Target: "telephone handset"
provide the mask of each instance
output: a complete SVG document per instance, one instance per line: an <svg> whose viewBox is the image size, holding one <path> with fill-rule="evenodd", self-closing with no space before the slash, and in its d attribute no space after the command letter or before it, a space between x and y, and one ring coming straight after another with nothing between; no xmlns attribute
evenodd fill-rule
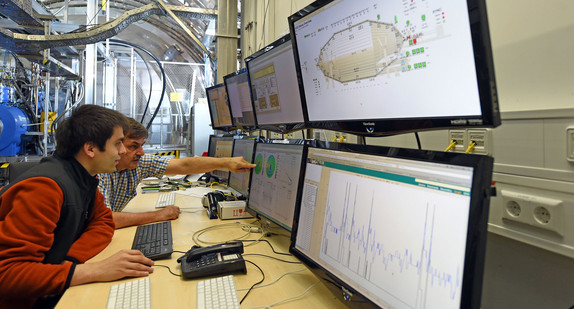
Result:
<svg viewBox="0 0 574 309"><path fill-rule="evenodd" d="M224 194L219 191L215 191L206 194L208 204L207 209L207 214L210 219L216 219L218 216L217 203L220 201L226 200Z"/></svg>
<svg viewBox="0 0 574 309"><path fill-rule="evenodd" d="M246 273L246 269L245 262L240 254L243 253L243 243L238 241L204 247L194 246L183 256L176 260L181 263L182 277L186 279L238 272Z"/></svg>
<svg viewBox="0 0 574 309"><path fill-rule="evenodd" d="M214 219L218 218L218 202L223 201L235 200L235 197L228 195L227 197L226 194L218 190L212 192L206 193L202 199L202 203L207 210L207 214L210 219Z"/></svg>

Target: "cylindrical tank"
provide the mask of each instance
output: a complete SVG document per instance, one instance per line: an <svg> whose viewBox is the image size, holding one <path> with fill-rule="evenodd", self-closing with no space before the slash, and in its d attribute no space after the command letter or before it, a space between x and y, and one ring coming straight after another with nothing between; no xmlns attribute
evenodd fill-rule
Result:
<svg viewBox="0 0 574 309"><path fill-rule="evenodd" d="M0 87L0 156L12 156L22 154L23 150L21 146L22 142L22 135L24 135L27 130L28 119L23 111L16 107L8 104L10 100L9 95L10 91L10 87Z"/></svg>

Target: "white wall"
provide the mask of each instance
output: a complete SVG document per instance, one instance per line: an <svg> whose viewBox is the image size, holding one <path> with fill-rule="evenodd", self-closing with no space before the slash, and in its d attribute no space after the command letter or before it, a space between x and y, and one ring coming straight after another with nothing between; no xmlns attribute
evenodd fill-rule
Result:
<svg viewBox="0 0 574 309"><path fill-rule="evenodd" d="M574 62L568 59L574 47L574 19L571 15L574 10L574 1L568 0L549 0L545 1L523 0L487 0L487 8L489 19L500 105L501 111L545 110L550 109L574 108Z"/></svg>
<svg viewBox="0 0 574 309"><path fill-rule="evenodd" d="M242 0L242 6L241 11L243 15L242 26L242 60L255 52L278 39L289 32L288 17L312 2L308 0ZM244 67L243 60L240 66Z"/></svg>

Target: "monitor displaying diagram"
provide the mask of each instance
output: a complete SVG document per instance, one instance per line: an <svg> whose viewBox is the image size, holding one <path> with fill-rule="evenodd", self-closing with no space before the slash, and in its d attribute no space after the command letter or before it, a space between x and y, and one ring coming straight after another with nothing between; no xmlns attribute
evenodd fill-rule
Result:
<svg viewBox="0 0 574 309"><path fill-rule="evenodd" d="M288 124L293 123L302 123L304 120L293 53L292 45L288 35L283 38L271 44L258 53L246 59L251 84L253 101L255 108L255 112L258 125Z"/></svg>
<svg viewBox="0 0 574 309"><path fill-rule="evenodd" d="M247 70L242 70L244 71L234 73L224 77L224 82L226 87L233 125L236 126L244 126L248 128L255 128L255 120L251 98L250 90L248 81Z"/></svg>
<svg viewBox="0 0 574 309"><path fill-rule="evenodd" d="M255 151L254 162L255 166L252 171L247 207L248 211L256 213L259 217L263 217L284 228L290 231L291 230L294 211L297 198L298 183L302 168L304 145L286 144L273 144L257 143Z"/></svg>
<svg viewBox="0 0 574 309"><path fill-rule="evenodd" d="M232 126L232 122L230 110L227 101L227 95L226 90L224 84L220 84L215 86L207 88L206 89L208 104L212 121L212 127L215 129L224 129L228 128Z"/></svg>
<svg viewBox="0 0 574 309"><path fill-rule="evenodd" d="M303 85L309 121L391 119L406 119L432 117L472 116L481 115L481 107L467 2L447 0L431 1L404 1L368 0L364 1L334 1L295 21L293 25L299 68Z"/></svg>

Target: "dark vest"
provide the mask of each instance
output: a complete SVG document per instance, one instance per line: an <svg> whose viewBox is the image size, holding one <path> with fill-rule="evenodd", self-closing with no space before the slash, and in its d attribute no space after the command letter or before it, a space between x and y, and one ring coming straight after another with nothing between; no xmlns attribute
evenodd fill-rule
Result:
<svg viewBox="0 0 574 309"><path fill-rule="evenodd" d="M74 159L65 160L56 156L45 158L39 164L25 172L13 183L0 190L0 195L10 188L11 186L19 181L34 177L46 177L55 181L63 192L64 200L60 213L60 217L54 232L54 241L52 246L46 254L43 263L50 264L60 264L65 260L68 252L73 243L82 235L88 224L95 200L98 180L90 175L81 164ZM28 207L34 207L34 203L30 203ZM51 197L37 197L38 199L49 198Z"/></svg>

